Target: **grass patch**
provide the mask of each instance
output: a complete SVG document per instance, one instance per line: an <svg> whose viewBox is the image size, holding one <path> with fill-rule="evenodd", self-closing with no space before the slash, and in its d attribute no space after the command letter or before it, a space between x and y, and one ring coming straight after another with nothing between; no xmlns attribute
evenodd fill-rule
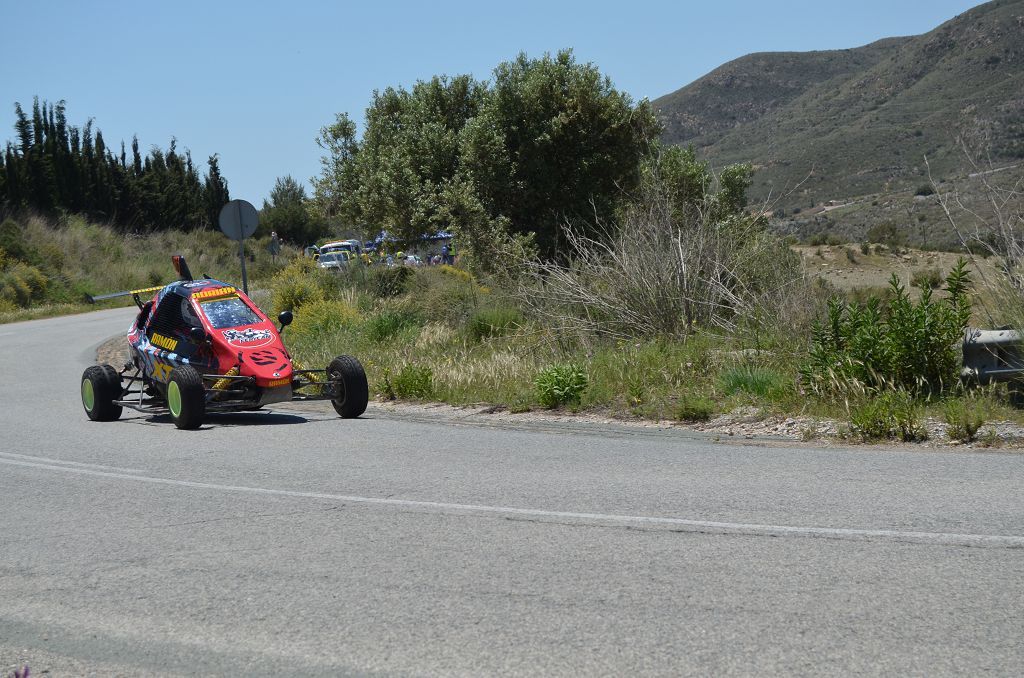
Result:
<svg viewBox="0 0 1024 678"><path fill-rule="evenodd" d="M390 399L427 399L433 394L433 372L429 367L410 364L403 366L400 370L392 375L389 370L385 372L384 387L384 395Z"/></svg>
<svg viewBox="0 0 1024 678"><path fill-rule="evenodd" d="M26 321L88 312L98 310L98 306L89 304L49 304L41 306L37 306L25 309L16 308L10 309L0 309L0 324Z"/></svg>
<svg viewBox="0 0 1024 678"><path fill-rule="evenodd" d="M378 266L370 269L366 275L367 284L371 292L378 298L389 298L398 296L406 292L409 281L414 275L413 269L403 266L388 267Z"/></svg>
<svg viewBox="0 0 1024 678"><path fill-rule="evenodd" d="M943 412L945 421L947 425L947 436L951 441L962 442L973 442L976 438L978 432L985 422L985 417L983 406L978 400L969 398L960 398L947 401L944 405Z"/></svg>
<svg viewBox="0 0 1024 678"><path fill-rule="evenodd" d="M552 409L562 405L571 405L578 406L589 381L586 373L580 364L569 363L547 367L537 375L534 383L537 389L538 401L544 408Z"/></svg>
<svg viewBox="0 0 1024 678"><path fill-rule="evenodd" d="M401 310L387 309L368 319L365 326L366 335L372 342L381 343L392 339L405 330L420 325L419 317L413 313Z"/></svg>
<svg viewBox="0 0 1024 678"><path fill-rule="evenodd" d="M674 410L674 420L687 423L707 422L716 414L716 404L710 399L704 396L696 395L684 395L676 404Z"/></svg>
<svg viewBox="0 0 1024 678"><path fill-rule="evenodd" d="M130 297L88 307L87 296L166 284L176 279L170 260L172 254L184 254L195 276L207 274L225 281L240 283L240 267L237 244L216 231L126 233L70 216L56 222L32 215L18 220L7 218L0 226L0 323L39 317L47 317L86 310L131 305ZM268 238L246 240L247 272L251 289L268 288L273 277L299 251L286 246L275 264L267 251Z"/></svg>
<svg viewBox="0 0 1024 678"><path fill-rule="evenodd" d="M776 371L768 368L745 365L727 367L720 375L719 380L723 392L728 395L745 394L768 400L775 401L780 399L785 395L787 388L791 386L791 381Z"/></svg>
<svg viewBox="0 0 1024 678"><path fill-rule="evenodd" d="M522 314L518 309L506 307L483 308L475 312L471 317L468 324L469 333L475 340L480 340L503 336L512 333L522 326L524 321Z"/></svg>
<svg viewBox="0 0 1024 678"><path fill-rule="evenodd" d="M850 410L850 427L853 434L866 442L888 439L897 439L907 442L927 441L928 435L921 421L921 406L907 391L886 391L874 397L869 398Z"/></svg>

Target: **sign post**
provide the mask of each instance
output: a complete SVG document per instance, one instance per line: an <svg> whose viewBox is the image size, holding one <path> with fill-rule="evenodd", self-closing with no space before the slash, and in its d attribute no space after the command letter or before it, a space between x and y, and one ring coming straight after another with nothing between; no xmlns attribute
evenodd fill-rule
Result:
<svg viewBox="0 0 1024 678"><path fill-rule="evenodd" d="M231 200L221 210L218 218L220 230L229 238L239 242L239 253L241 265L243 292L248 296L247 277L244 246L244 240L255 233L258 223L258 214L253 205L244 200Z"/></svg>

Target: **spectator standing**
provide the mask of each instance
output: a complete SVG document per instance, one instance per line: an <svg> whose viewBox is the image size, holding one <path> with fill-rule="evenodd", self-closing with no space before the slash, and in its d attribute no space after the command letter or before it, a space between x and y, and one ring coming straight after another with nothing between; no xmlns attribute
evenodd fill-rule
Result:
<svg viewBox="0 0 1024 678"><path fill-rule="evenodd" d="M276 232L272 230L270 242L268 246L268 250L272 257L272 262L276 264L276 256L281 252L281 243Z"/></svg>

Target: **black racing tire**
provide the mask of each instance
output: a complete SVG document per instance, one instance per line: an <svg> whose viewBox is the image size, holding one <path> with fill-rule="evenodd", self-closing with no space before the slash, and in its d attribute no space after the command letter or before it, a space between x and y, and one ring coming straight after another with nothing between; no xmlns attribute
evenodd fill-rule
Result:
<svg viewBox="0 0 1024 678"><path fill-rule="evenodd" d="M190 430L199 428L203 422L205 414L206 397L201 375L192 367L188 365L182 365L174 368L167 384L166 392L168 409L175 424L179 429Z"/></svg>
<svg viewBox="0 0 1024 678"><path fill-rule="evenodd" d="M89 419L95 421L115 421L121 416L123 408L115 402L120 400L123 391L120 374L112 366L104 364L91 366L84 371L81 384L81 394L83 406Z"/></svg>
<svg viewBox="0 0 1024 678"><path fill-rule="evenodd" d="M343 418L356 418L365 412L368 402L368 384L364 369L358 360L351 356L343 355L335 358L328 364L326 377L329 382L334 383L338 397L332 400L332 404L337 413Z"/></svg>

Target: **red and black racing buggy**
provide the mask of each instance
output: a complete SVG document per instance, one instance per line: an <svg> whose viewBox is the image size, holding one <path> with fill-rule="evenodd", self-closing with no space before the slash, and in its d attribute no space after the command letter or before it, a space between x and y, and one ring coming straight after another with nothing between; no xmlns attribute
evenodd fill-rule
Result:
<svg viewBox="0 0 1024 678"><path fill-rule="evenodd" d="M88 367L82 376L81 397L87 416L94 421L118 420L125 406L148 414L169 414L179 429L198 429L207 413L257 410L269 404L291 401L330 400L341 418L359 417L368 405L368 385L363 367L354 356L336 356L324 370L296 369L279 333L293 320L290 310L279 314L280 330L243 292L230 284L208 278L194 280L183 257L174 255L173 261L180 280L165 286L97 296L95 300L131 295L141 310L128 330L129 360L120 371L107 364ZM143 303L141 294L156 292L152 299Z"/></svg>

